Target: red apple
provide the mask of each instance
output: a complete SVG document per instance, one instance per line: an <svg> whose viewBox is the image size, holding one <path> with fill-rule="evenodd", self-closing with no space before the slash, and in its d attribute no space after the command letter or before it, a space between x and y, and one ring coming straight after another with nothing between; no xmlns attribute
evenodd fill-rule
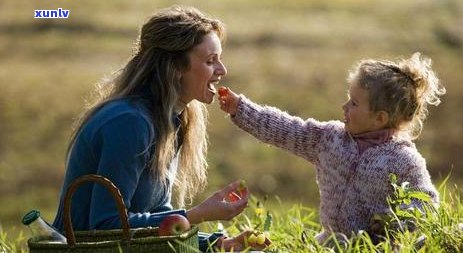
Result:
<svg viewBox="0 0 463 253"><path fill-rule="evenodd" d="M159 226L158 233L161 236L167 236L178 235L186 231L190 230L191 227L189 222L187 218L181 215L177 214L171 214L173 215L166 216L161 222Z"/></svg>

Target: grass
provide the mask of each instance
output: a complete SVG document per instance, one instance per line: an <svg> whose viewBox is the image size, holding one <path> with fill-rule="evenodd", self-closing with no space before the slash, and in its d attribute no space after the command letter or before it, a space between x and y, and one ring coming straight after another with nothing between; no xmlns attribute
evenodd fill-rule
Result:
<svg viewBox="0 0 463 253"><path fill-rule="evenodd" d="M334 239L330 245L320 245L314 237L322 230L318 220L318 210L300 204L286 205L277 198L269 199L260 199L253 197L250 203L250 207L232 221L223 223L211 222L200 225L201 231L216 231L220 229L232 235L237 234L245 228L253 228L260 231L266 230L273 243L265 252L298 252L302 253L325 252L411 252L461 252L463 248L463 207L460 196L456 187L449 190L445 181L439 188L442 201L438 209L428 209L424 214L410 213L415 221L418 228L415 232L400 229L390 233L384 241L375 245L367 233L361 232L355 235L347 242L342 242ZM27 252L25 244L28 235L20 234L16 237L7 237L6 232L0 230L0 252L18 253ZM412 195L411 191L402 195L402 200ZM404 217L406 215L393 212L397 215ZM272 218L270 224L268 218L270 214ZM399 201L395 204L403 203Z"/></svg>
<svg viewBox="0 0 463 253"><path fill-rule="evenodd" d="M27 238L23 236L22 232L16 237L15 238L9 237L8 236L7 232L3 231L0 226L0 252L3 253L20 253L27 252L26 246L25 245Z"/></svg>
<svg viewBox="0 0 463 253"><path fill-rule="evenodd" d="M237 233L240 227L253 227L257 224L261 224L260 229L262 231L266 211L272 213L273 223L269 232L273 243L265 252L369 252L461 252L463 248L463 208L459 195L453 191L448 191L446 182L443 182L439 189L442 200L438 209L428 209L423 214L419 212L400 213L396 210L393 215L403 220L407 217L414 219L418 228L415 232L410 232L405 229L399 229L391 232L384 241L378 244L374 244L368 234L362 231L355 235L347 242L333 240L330 246L319 244L315 238L321 228L318 222L318 211L300 204L295 204L289 207L281 205L280 208L267 208L267 210L255 200L251 208L239 218L235 220L232 226L229 230ZM391 208L404 203L406 199L412 196L420 197L418 193L413 191L404 191L403 187L397 186L399 190L395 199L395 203L391 203Z"/></svg>

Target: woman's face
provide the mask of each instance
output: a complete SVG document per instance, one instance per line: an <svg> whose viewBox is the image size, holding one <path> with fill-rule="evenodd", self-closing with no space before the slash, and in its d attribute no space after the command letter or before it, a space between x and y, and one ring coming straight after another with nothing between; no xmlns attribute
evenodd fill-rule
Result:
<svg viewBox="0 0 463 253"><path fill-rule="evenodd" d="M227 71L224 65L221 61L221 55L222 51L221 42L219 38L215 32L210 32L209 34L205 35L202 42L195 47L188 53L190 67L182 73L181 83L182 87L180 93L180 102L185 103L186 104L195 99L200 102L209 104L213 101L216 90L216 86L224 75L226 75Z"/></svg>
<svg viewBox="0 0 463 253"><path fill-rule="evenodd" d="M370 111L369 100L369 94L367 90L354 83L349 89L348 97L348 101L343 105L344 116L345 130L354 135L363 133L371 131L379 130L380 128L378 125L377 118L375 113Z"/></svg>

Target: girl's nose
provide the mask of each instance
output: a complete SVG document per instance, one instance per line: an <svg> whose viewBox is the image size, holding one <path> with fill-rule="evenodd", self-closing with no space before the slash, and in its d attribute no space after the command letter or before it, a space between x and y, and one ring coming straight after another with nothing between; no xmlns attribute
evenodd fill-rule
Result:
<svg viewBox="0 0 463 253"><path fill-rule="evenodd" d="M347 111L347 102L343 104L342 107L343 111Z"/></svg>

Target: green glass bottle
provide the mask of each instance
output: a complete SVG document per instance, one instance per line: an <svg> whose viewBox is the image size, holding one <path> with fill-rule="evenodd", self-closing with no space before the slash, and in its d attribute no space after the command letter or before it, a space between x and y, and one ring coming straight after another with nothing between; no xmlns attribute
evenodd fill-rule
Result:
<svg viewBox="0 0 463 253"><path fill-rule="evenodd" d="M38 241L46 243L67 243L66 237L61 234L54 228L44 220L41 218L39 210L32 210L24 216L22 221L24 225L29 227L32 234L32 240L38 242Z"/></svg>

